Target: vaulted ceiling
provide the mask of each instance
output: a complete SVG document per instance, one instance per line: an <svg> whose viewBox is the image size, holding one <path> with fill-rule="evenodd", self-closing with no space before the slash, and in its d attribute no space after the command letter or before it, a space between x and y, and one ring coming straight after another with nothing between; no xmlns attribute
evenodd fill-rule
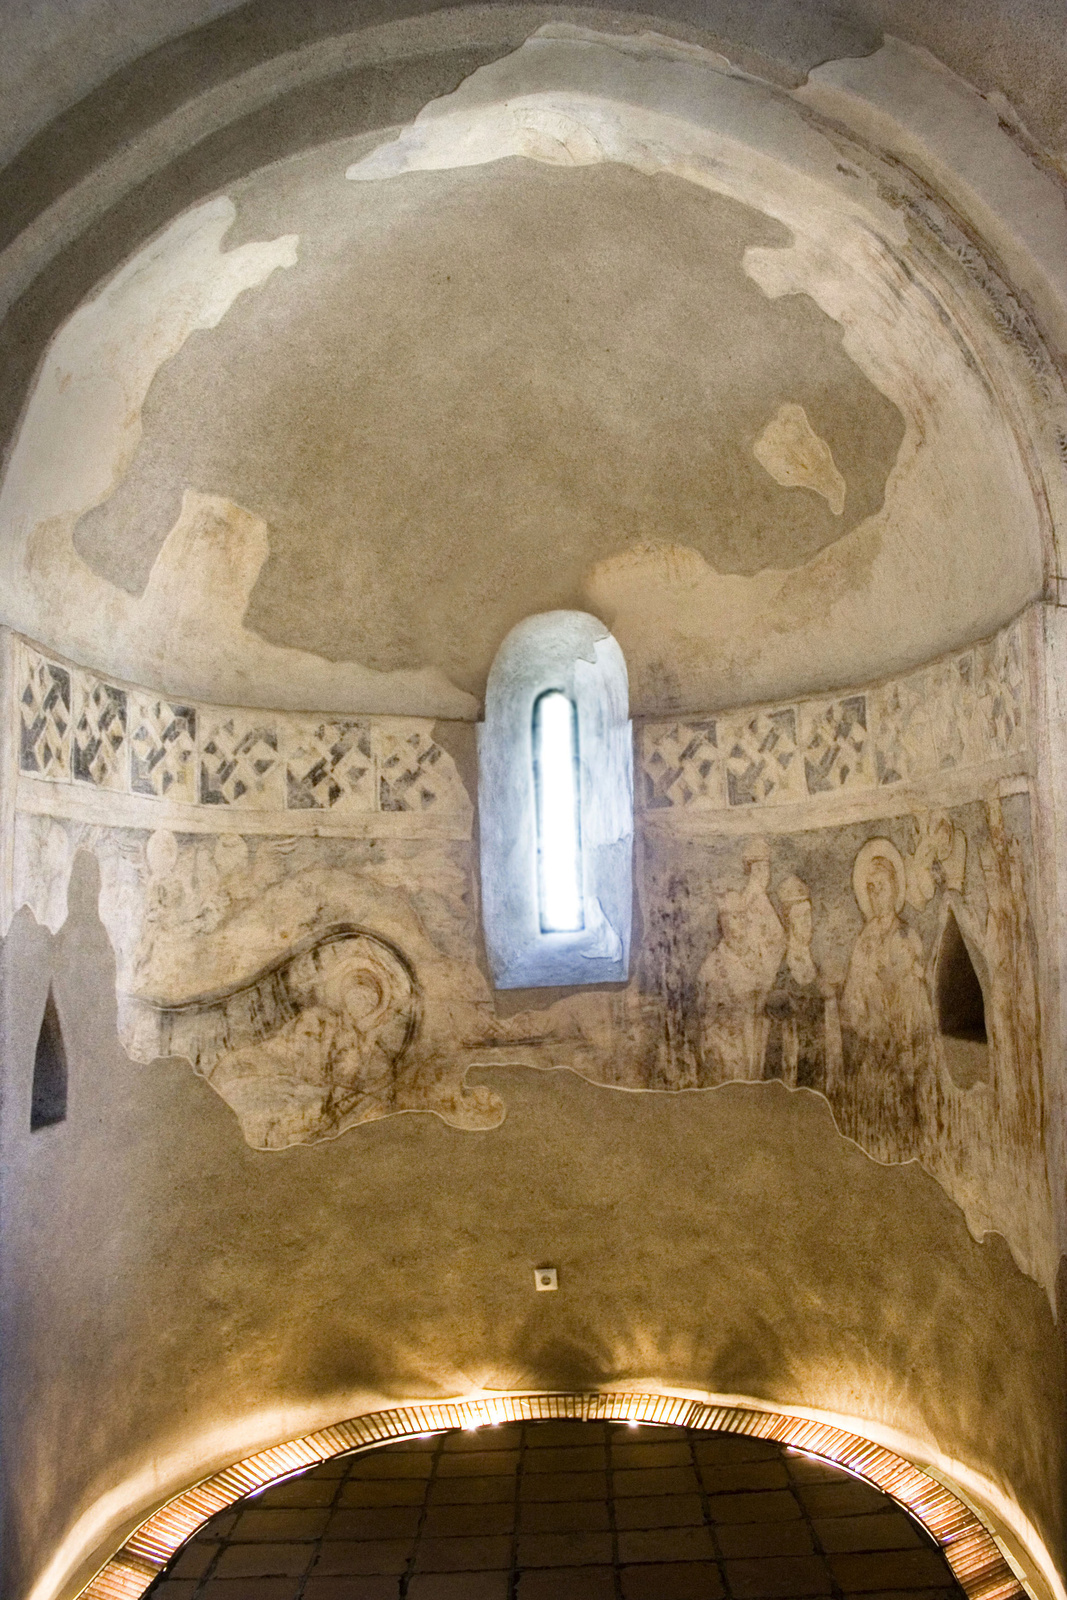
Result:
<svg viewBox="0 0 1067 1600"><path fill-rule="evenodd" d="M1032 179L1052 187L1064 127L1054 89L1057 6L1033 6L1009 29L1003 6L941 18L925 5L671 7L663 17L503 6L370 15L338 0L305 7L84 4L52 11L12 6L6 138L13 159L0 176L0 332L11 375L0 418L9 443L0 532L10 622L81 661L170 691L224 700L474 717L498 642L522 615L559 606L592 609L614 628L628 656L636 710L706 708L880 676L991 630L1040 592L1055 562L1031 406L1034 368L1056 366L1030 292L974 243L959 214L929 200L921 149L914 170L879 151L877 115L932 107L957 140L995 136ZM913 45L929 46L981 85L985 100Z"/></svg>

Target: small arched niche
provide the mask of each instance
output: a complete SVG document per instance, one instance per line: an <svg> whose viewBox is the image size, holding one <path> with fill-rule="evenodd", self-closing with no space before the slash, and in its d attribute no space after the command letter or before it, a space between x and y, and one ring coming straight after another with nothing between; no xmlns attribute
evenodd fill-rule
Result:
<svg viewBox="0 0 1067 1600"><path fill-rule="evenodd" d="M989 1054L983 989L973 957L954 913L950 908L944 919L935 966L935 988L938 1021L946 1063L953 1081L961 1088L968 1088L989 1078Z"/></svg>
<svg viewBox="0 0 1067 1600"><path fill-rule="evenodd" d="M36 1047L32 1085L30 1126L32 1131L55 1125L65 1120L67 1112L67 1062L58 1013L51 987L48 992Z"/></svg>
<svg viewBox="0 0 1067 1600"><path fill-rule="evenodd" d="M483 924L488 958L497 989L625 981L628 971L632 905L633 784L627 672L621 648L601 622L584 612L555 611L528 618L507 634L488 678L484 723L479 728L479 796Z"/></svg>

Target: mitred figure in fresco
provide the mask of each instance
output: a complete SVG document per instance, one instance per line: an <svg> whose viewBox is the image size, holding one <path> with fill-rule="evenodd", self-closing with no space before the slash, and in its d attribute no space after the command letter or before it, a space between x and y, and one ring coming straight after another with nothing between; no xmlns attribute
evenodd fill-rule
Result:
<svg viewBox="0 0 1067 1600"><path fill-rule="evenodd" d="M776 894L785 916L787 948L764 1008L770 1024L763 1076L780 1079L791 1087L829 1088L839 1077L841 1044L836 996L832 987L822 981L812 954L813 920L810 893L804 882L792 874L781 883Z"/></svg>
<svg viewBox="0 0 1067 1600"><path fill-rule="evenodd" d="M872 1153L886 1159L900 1159L914 1152L920 1120L919 1093L921 1079L933 1065L936 1031L921 940L901 919L906 890L905 861L888 839L872 839L857 852L852 886L866 923L854 946L840 1003L845 1065L842 1108L847 1132Z"/></svg>
<svg viewBox="0 0 1067 1600"><path fill-rule="evenodd" d="M758 1002L759 975L753 963L746 929L744 897L739 891L727 891L719 901L719 942L708 955L699 971L698 986L701 1021L701 1084L708 1085L735 1080L753 1080L762 1076L762 1019Z"/></svg>
<svg viewBox="0 0 1067 1600"><path fill-rule="evenodd" d="M764 1007L786 949L786 934L768 894L770 874L769 848L765 839L755 838L746 845L743 855L746 877L743 889L724 893L719 902L720 940L703 963L698 981L701 1028L701 1083L711 1084L734 1080L759 1081L762 1077L770 1021Z"/></svg>

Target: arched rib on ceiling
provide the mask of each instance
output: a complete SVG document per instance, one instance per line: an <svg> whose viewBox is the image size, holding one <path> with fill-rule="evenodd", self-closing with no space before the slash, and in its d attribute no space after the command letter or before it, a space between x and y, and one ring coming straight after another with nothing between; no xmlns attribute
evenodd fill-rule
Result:
<svg viewBox="0 0 1067 1600"><path fill-rule="evenodd" d="M992 7L977 17L934 18L923 8L882 18L883 6L768 8L756 0L726 5L674 0L663 10L465 3L417 15L403 0L356 7L354 0L324 0L294 9L283 0L250 0L126 63L42 126L40 109L13 107L8 149L25 140L0 170L0 345L8 378L0 403L0 446L9 441L25 392L50 334L90 289L181 210L268 162L337 138L401 126L431 100L449 93L478 67L515 51L540 25L566 18L626 34L654 30L715 53L735 71L819 101L824 62L845 68L827 81L835 118L869 127L873 115L891 132L884 91L865 101L849 85L849 65L883 53L881 23L972 77L983 91L996 87L1020 105L1026 125L1055 145L1057 133L1031 99L1060 81L1054 59L1062 32L1054 4L1021 31L1014 16L999 24ZM1034 194L1024 194L1027 153L1051 170L1058 164L1021 130L1013 148L1004 117L991 104L983 108L1016 171L999 185L1002 200L1016 192L1032 214ZM39 83L91 81L99 46L88 52L79 70L56 77L38 71ZM962 79L943 82L942 91L979 98ZM57 51L79 20L71 17L48 42ZM129 40L165 33L146 16L144 32L131 25ZM958 150L966 155L970 135L963 126ZM1004 82L987 83L982 63ZM11 72L19 71L17 39Z"/></svg>

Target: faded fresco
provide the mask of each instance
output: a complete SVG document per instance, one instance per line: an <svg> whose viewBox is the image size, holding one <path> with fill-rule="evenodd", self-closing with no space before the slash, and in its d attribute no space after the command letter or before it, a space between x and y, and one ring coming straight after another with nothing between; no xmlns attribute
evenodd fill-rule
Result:
<svg viewBox="0 0 1067 1600"><path fill-rule="evenodd" d="M433 1112L460 1129L491 1129L507 1110L485 1075L500 1065L569 1070L611 1089L679 1096L738 1085L822 1096L842 1133L880 1163L920 1162L964 1209L973 1232L1002 1231L1023 1266L1048 1282L1047 1189L1029 780L1002 775L1019 761L1022 702L1018 651L995 642L927 672L960 700L955 739L935 735L936 694L904 696L908 680L820 707L783 708L638 733L646 792L638 828L636 925L629 981L571 991L492 991L482 944L468 792L433 723L399 719L258 719L254 741L235 713L171 707L156 717L157 762L143 710L41 658L29 659L23 691L20 806L15 817L14 901L58 929L76 851L89 850L100 864L100 912L116 954L119 1038L134 1061L179 1057L230 1107L249 1146L266 1151L332 1139L362 1123L405 1111ZM933 752L952 782L981 797L879 814L878 794L899 783L903 762L888 762L885 706L913 703L905 747ZM129 827L95 820L99 789L137 819ZM838 809L860 791L867 819L834 821ZM239 750L223 762L216 727L231 723ZM792 806L787 828L769 818L777 805Z"/></svg>
<svg viewBox="0 0 1067 1600"><path fill-rule="evenodd" d="M1034 928L1030 911L1032 868L1028 796L1020 795L876 823L749 839L656 837L647 841L641 882L644 935L636 976L625 990L574 996L510 1022L529 1045L570 1040L574 1068L594 1080L628 1088L674 1091L774 1080L825 1094L843 1131L882 1161L925 1158L951 1140L953 1112L981 1102L1017 1154L1040 1145L1043 1114ZM958 991L969 986L970 1011L959 1015Z"/></svg>
<svg viewBox="0 0 1067 1600"><path fill-rule="evenodd" d="M991 797L983 803L869 824L745 840L657 840L647 848L643 906L646 936L638 987L646 1044L634 1060L634 1085L674 1089L773 1079L826 1094L844 1131L883 1161L923 1155L953 1098L979 1087L990 1094L1020 1141L1038 1143L1042 1121L1033 927L1029 909L1029 799ZM971 973L970 1017L950 1015L954 994Z"/></svg>
<svg viewBox="0 0 1067 1600"><path fill-rule="evenodd" d="M1040 1185L1043 1110L1028 796L1019 795L883 821L768 837L646 837L639 878L642 937L630 982L551 999L552 991L529 991L529 1008L499 1016L481 959L468 843L194 835L99 828L35 817L18 819L20 875L40 883L39 911L58 914L57 892L79 844L93 849L101 868L100 910L117 953L120 1037L135 1061L183 1056L235 1112L247 1143L266 1150L331 1138L362 1122L405 1110L433 1111L459 1128L488 1128L503 1119L504 1105L470 1070L505 1063L570 1070L613 1089L674 1093L773 1082L826 1097L841 1131L881 1162L917 1161L969 1193L991 1227L999 1192Z"/></svg>
<svg viewBox="0 0 1067 1600"><path fill-rule="evenodd" d="M119 1029L125 1048L136 1061L183 1055L235 1112L248 1143L266 1150L331 1138L357 1124L404 1110L431 1110L461 1128L483 1128L500 1122L505 1108L490 1090L463 1082L468 1062L456 1042L483 1032L489 994L471 955L474 933L466 846L428 843L193 836L182 839L163 829L142 841L131 835L101 839L96 848L102 871L101 911L120 952Z"/></svg>
<svg viewBox="0 0 1067 1600"><path fill-rule="evenodd" d="M749 838L646 836L640 877L643 936L636 972L626 989L572 996L509 1019L511 1038L529 1065L564 1064L593 1081L635 1091L702 1092L727 1084L780 1084L826 1097L840 1131L881 1163L919 1161L962 1205L974 1232L1003 1231L1028 1269L1041 1276L1048 1188L1043 1147L1044 1118L1029 797L993 795L978 803L859 825ZM505 1059L499 1044L486 1040L486 1056Z"/></svg>

